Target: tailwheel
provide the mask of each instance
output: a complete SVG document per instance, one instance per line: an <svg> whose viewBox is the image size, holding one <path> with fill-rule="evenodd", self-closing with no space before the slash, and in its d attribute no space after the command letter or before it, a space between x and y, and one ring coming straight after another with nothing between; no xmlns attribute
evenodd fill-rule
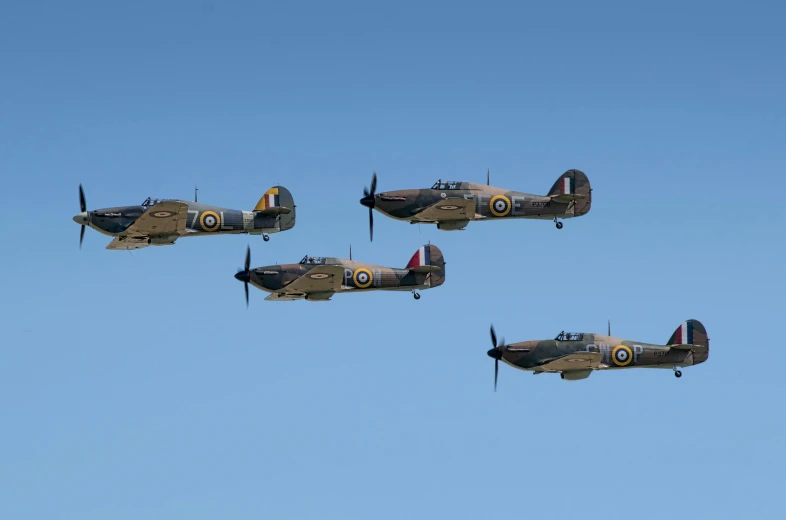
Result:
<svg viewBox="0 0 786 520"><path fill-rule="evenodd" d="M558 221L556 217L555 217L554 221L557 229L562 229L563 227L563 223Z"/></svg>
<svg viewBox="0 0 786 520"><path fill-rule="evenodd" d="M420 295L419 293L413 290L412 292L415 300L419 300L421 296Z"/></svg>
<svg viewBox="0 0 786 520"><path fill-rule="evenodd" d="M265 234L263 234L263 240L266 242L270 240L270 239L269 235Z"/></svg>
<svg viewBox="0 0 786 520"><path fill-rule="evenodd" d="M679 378L682 376L682 372L676 367L673 368L675 377Z"/></svg>

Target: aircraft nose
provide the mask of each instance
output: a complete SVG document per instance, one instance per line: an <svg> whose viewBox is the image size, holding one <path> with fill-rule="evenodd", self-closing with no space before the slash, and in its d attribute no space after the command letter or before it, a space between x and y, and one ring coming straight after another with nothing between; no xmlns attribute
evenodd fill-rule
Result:
<svg viewBox="0 0 786 520"><path fill-rule="evenodd" d="M488 350L487 353L488 356L494 359L500 359L501 357L501 353L495 348L491 348L493 349Z"/></svg>
<svg viewBox="0 0 786 520"><path fill-rule="evenodd" d="M364 206L369 208L373 208L375 205L375 198L373 195L369 195L360 199L360 203Z"/></svg>
<svg viewBox="0 0 786 520"><path fill-rule="evenodd" d="M88 223L88 213L86 212L81 212L73 217L73 220L78 224L83 225L87 225Z"/></svg>
<svg viewBox="0 0 786 520"><path fill-rule="evenodd" d="M245 282L249 282L250 280L250 273L247 271L238 271L234 276L238 281Z"/></svg>

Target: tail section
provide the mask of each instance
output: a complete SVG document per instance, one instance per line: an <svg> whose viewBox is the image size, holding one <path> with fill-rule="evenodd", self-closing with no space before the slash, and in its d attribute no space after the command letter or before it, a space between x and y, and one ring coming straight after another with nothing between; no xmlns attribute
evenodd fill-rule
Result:
<svg viewBox="0 0 786 520"><path fill-rule="evenodd" d="M279 226L282 231L294 227L296 217L294 200L290 191L282 186L276 186L269 189L260 199L254 209L255 213L263 215L270 215L278 217Z"/></svg>
<svg viewBox="0 0 786 520"><path fill-rule="evenodd" d="M693 356L693 364L697 364L707 360L709 352L709 339L705 328L701 322L693 319L689 319L681 324L675 331L669 339L667 344L673 348L692 350Z"/></svg>
<svg viewBox="0 0 786 520"><path fill-rule="evenodd" d="M574 203L574 215L577 216L583 215L589 212L591 205L591 187L588 177L581 170L573 169L565 172L554 184L547 195L557 202L568 203Z"/></svg>
<svg viewBox="0 0 786 520"><path fill-rule="evenodd" d="M445 281L445 265L444 258L440 249L434 245L428 244L421 247L411 258L406 268L417 273L428 273L429 284L433 287L440 285Z"/></svg>

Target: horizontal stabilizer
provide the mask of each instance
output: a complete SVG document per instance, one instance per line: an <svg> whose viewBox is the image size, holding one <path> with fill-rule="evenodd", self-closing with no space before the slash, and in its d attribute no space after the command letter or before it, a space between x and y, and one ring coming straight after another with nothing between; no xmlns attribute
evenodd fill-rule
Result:
<svg viewBox="0 0 786 520"><path fill-rule="evenodd" d="M413 267L415 268L410 268L410 271L418 273L428 273L437 271L442 269L441 267L433 265L422 265L424 266Z"/></svg>
<svg viewBox="0 0 786 520"><path fill-rule="evenodd" d="M586 198L584 194L559 194L557 195L553 195L550 197L553 201L563 203L568 203L573 201L580 200Z"/></svg>
<svg viewBox="0 0 786 520"><path fill-rule="evenodd" d="M672 345L668 345L668 347L677 350L693 350L701 347L699 345L689 344L674 344Z"/></svg>
<svg viewBox="0 0 786 520"><path fill-rule="evenodd" d="M287 214L291 213L291 209L287 207L281 206L276 206L265 209L255 210L254 211L255 214L264 215L274 215Z"/></svg>

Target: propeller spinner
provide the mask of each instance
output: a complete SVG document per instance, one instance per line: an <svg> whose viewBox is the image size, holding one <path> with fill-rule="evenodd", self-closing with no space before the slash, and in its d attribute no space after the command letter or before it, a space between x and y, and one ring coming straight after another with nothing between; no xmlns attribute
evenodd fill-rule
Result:
<svg viewBox="0 0 786 520"><path fill-rule="evenodd" d="M369 208L369 218L370 240L373 241L373 210L375 206L375 197L377 181L377 177L374 171L372 178L371 186L370 191L368 188L364 188L364 197L360 201L361 204Z"/></svg>

